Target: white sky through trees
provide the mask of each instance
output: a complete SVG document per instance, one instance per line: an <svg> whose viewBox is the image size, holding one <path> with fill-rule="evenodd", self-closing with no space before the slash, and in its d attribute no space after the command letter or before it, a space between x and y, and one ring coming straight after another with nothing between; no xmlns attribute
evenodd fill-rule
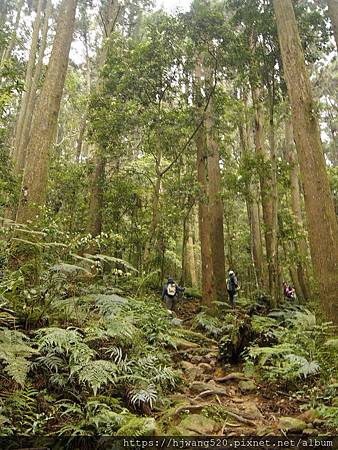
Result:
<svg viewBox="0 0 338 450"><path fill-rule="evenodd" d="M176 9L180 9L180 10L184 11L188 10L192 0L156 0L156 5L158 8L162 8L170 12L175 12Z"/></svg>

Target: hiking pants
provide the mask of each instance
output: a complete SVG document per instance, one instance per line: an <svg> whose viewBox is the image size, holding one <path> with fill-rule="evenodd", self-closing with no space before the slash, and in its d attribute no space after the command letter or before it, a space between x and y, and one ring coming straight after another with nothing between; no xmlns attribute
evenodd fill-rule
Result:
<svg viewBox="0 0 338 450"><path fill-rule="evenodd" d="M165 298L167 308L168 310L173 311L177 303L178 297L177 299L177 295L173 296L173 297L166 295L165 294L164 300Z"/></svg>
<svg viewBox="0 0 338 450"><path fill-rule="evenodd" d="M228 291L230 302L231 305L234 306L236 305L236 300L237 294L236 296L236 291Z"/></svg>

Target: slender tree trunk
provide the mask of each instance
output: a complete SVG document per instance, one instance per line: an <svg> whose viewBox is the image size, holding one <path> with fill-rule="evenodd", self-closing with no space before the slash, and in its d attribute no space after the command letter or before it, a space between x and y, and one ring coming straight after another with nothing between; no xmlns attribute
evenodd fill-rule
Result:
<svg viewBox="0 0 338 450"><path fill-rule="evenodd" d="M272 305L275 307L280 300L279 272L278 253L278 202L277 179L277 161L276 150L275 135L274 112L274 104L275 100L274 95L274 80L272 80L272 85L270 95L270 113L269 136L270 149L271 169L271 197L272 211L271 234L271 259L269 271L270 290L274 299Z"/></svg>
<svg viewBox="0 0 338 450"><path fill-rule="evenodd" d="M16 18L13 31L12 30L11 36L9 42L2 55L0 64L0 68L2 68L5 62L10 56L13 49L15 45L17 37L17 32L18 30L21 17L22 9L24 4L24 0L20 0L18 3L17 10Z"/></svg>
<svg viewBox="0 0 338 450"><path fill-rule="evenodd" d="M253 180L249 180L246 187L247 192L246 199L248 219L250 227L252 260L253 258L257 284L259 289L264 289L266 284L265 282L264 259L261 234L260 215L258 199L258 187ZM248 117L247 106L247 100L244 96L245 116L245 124L239 126L239 132L243 155L245 159L253 151L252 132L251 128L249 125L250 121Z"/></svg>
<svg viewBox="0 0 338 450"><path fill-rule="evenodd" d="M94 172L90 188L90 198L89 205L90 203L87 229L93 236L97 235L95 230L102 230L102 216L101 211L95 208L103 207L103 186L98 187L99 183L103 183L104 177L105 159L102 153L103 150L97 145L93 145L94 161L98 168ZM106 20L105 31L105 39L109 38L111 35L117 22L119 16L121 12L121 7L119 4L118 0L112 0L109 4ZM107 57L107 47L103 45L98 60L98 72L103 66ZM103 82L99 79L96 87L96 91L100 91ZM94 198L97 194L100 198ZM89 59L87 59L87 63L89 63Z"/></svg>
<svg viewBox="0 0 338 450"><path fill-rule="evenodd" d="M300 232L304 227L301 206L301 194L299 182L299 169L297 156L293 141L293 131L291 118L287 118L285 124L285 147L286 153L290 166L291 202L291 206L296 225ZM306 269L306 261L308 252L306 240L302 237L295 243L297 252L300 256L297 262L296 270L294 276L298 278L298 285L301 287L297 294L305 300L309 298L309 293Z"/></svg>
<svg viewBox="0 0 338 450"><path fill-rule="evenodd" d="M189 279L193 288L197 287L197 277L195 259L194 245L193 236L193 232L190 220L188 217L187 228L187 238L186 253L187 271L189 275Z"/></svg>
<svg viewBox="0 0 338 450"><path fill-rule="evenodd" d="M87 27L84 31L84 40L86 60L86 84L87 94L88 98L86 107L80 125L78 137L76 147L76 161L79 162L83 151L83 147L85 134L87 126L88 112L88 102L90 97L91 89L91 67L89 51L88 32Z"/></svg>
<svg viewBox="0 0 338 450"><path fill-rule="evenodd" d="M192 234L193 238L193 242L194 256L196 273L197 283L197 287L201 287L202 274L201 273L201 248L199 238L199 224L198 211L198 207L194 207L193 210Z"/></svg>
<svg viewBox="0 0 338 450"><path fill-rule="evenodd" d="M77 0L63 0L60 10L55 38L46 76L37 105L32 127L32 131L27 150L27 158L23 178L22 186L26 194L21 200L17 214L17 222L23 222L35 219L39 214L39 207L44 206L46 198L49 159L50 151L55 135L60 105L68 63L69 53L71 43L74 29Z"/></svg>
<svg viewBox="0 0 338 450"><path fill-rule="evenodd" d="M273 234L274 224L274 209L272 196L271 192L272 184L271 170L265 170L264 174L261 166L260 173L260 181L261 195L263 214L266 254L268 263L269 281L269 289L271 296L271 306L276 306L276 301L275 294L276 290L275 285L275 269L274 265L275 251L275 242ZM263 127L263 111L260 97L260 93L257 88L252 88L252 95L255 114L255 149L256 153L259 158L262 165L267 165L271 160L264 144Z"/></svg>
<svg viewBox="0 0 338 450"><path fill-rule="evenodd" d="M254 193L254 197L249 204L250 212L250 224L252 245L252 249L253 257L258 284L260 289L264 289L265 285L264 276L264 260L262 246L261 231L260 222L259 205L256 198Z"/></svg>
<svg viewBox="0 0 338 450"><path fill-rule="evenodd" d="M103 199L103 188L105 177L105 170L106 162L104 158L96 155L94 159L94 170L92 174L91 193L89 201L89 219L87 225L87 232L94 236L94 237L100 234L102 230L102 221Z"/></svg>
<svg viewBox="0 0 338 450"><path fill-rule="evenodd" d="M197 175L200 193L198 205L199 215L199 229L201 249L201 259L202 289L203 303L211 308L212 303L216 298L214 282L213 266L211 248L211 230L208 200L207 177L207 166L206 168L207 159L206 138L204 128L202 124L196 133L195 138L197 153ZM196 125L200 124L202 120L202 103L201 80L201 62L196 63L195 74L195 93L196 115Z"/></svg>
<svg viewBox="0 0 338 450"><path fill-rule="evenodd" d="M157 177L154 185L152 201L152 212L151 221L149 229L147 241L145 245L143 261L144 263L144 267L148 267L149 263L151 246L154 242L157 226L158 225L159 207L160 194L162 178L160 172L161 152L158 152L157 166L156 167Z"/></svg>
<svg viewBox="0 0 338 450"><path fill-rule="evenodd" d="M317 118L315 114L315 107L308 75L306 69L303 51L291 0L273 0L277 23L277 28L280 44L285 77L292 110L295 143L299 159L305 200L305 206L309 228L309 237L311 254L315 275L320 286L319 295L325 315L330 319L338 323L337 305L337 292L338 234L338 228L327 175L324 156L320 139L320 132Z"/></svg>
<svg viewBox="0 0 338 450"><path fill-rule="evenodd" d="M29 57L27 65L25 79L25 90L23 94L18 117L16 129L15 142L15 148L13 156L15 173L18 175L17 168L18 160L20 159L22 162L21 167L21 171L23 169L24 161L22 157L19 158L20 147L20 144L25 117L27 112L27 108L28 100L30 95L37 50L41 19L41 13L43 0L38 0L36 15L33 26L32 39L30 50Z"/></svg>
<svg viewBox="0 0 338 450"><path fill-rule="evenodd" d="M41 41L38 56L37 64L35 69L29 96L21 138L20 146L24 155L24 160L25 162L26 156L26 149L30 138L31 128L37 96L37 90L41 75L47 42L47 39L49 27L49 19L52 13L52 4L51 0L47 0L43 25ZM24 166L24 162L17 172L18 173L23 170Z"/></svg>
<svg viewBox="0 0 338 450"><path fill-rule="evenodd" d="M207 136L208 158L207 166L208 170L209 206L211 230L211 243L213 266L214 280L217 300L222 301L226 300L226 286L225 263L224 240L223 217L224 214L221 196L221 174L219 162L220 158L218 145L215 138L215 130L213 104L213 100L211 96L207 110L205 123Z"/></svg>
<svg viewBox="0 0 338 450"><path fill-rule="evenodd" d="M295 288L297 297L301 299L304 298L302 288L299 279L297 270L294 266L290 266L289 269L289 274L291 278L293 287ZM289 248L289 244L287 245L285 241L282 242L283 252L285 256L285 259L287 259L288 252Z"/></svg>
<svg viewBox="0 0 338 450"><path fill-rule="evenodd" d="M338 50L338 1L336 0L327 0L328 12L331 22L331 24L336 44L337 52Z"/></svg>

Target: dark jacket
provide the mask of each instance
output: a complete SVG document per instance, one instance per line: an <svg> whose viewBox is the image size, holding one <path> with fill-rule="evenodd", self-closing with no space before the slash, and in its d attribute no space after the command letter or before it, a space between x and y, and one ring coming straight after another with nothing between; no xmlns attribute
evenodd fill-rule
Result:
<svg viewBox="0 0 338 450"><path fill-rule="evenodd" d="M167 288L169 284L175 283L176 287L176 295L178 292L182 292L186 289L183 287L181 287L176 284L172 278L169 278L167 283L164 286L162 292L162 297L161 295L162 300L165 296L168 296Z"/></svg>
<svg viewBox="0 0 338 450"><path fill-rule="evenodd" d="M235 293L237 288L238 288L238 282L236 277L235 274L233 274L229 276L229 282L228 291L234 293Z"/></svg>

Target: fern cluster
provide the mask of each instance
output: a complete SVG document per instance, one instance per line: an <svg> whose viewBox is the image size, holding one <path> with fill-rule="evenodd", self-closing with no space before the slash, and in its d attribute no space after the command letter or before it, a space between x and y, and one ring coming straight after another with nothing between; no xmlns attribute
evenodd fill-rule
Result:
<svg viewBox="0 0 338 450"><path fill-rule="evenodd" d="M322 377L327 379L332 376L337 368L337 362L334 357L334 353L330 349L330 342L335 341L328 339L334 330L330 323L324 323L318 324L314 314L308 310L304 309L303 311L294 311L289 316L288 313L282 326L276 319L268 318L256 320L255 327L264 328L265 332L273 336L276 340L275 344L268 347L260 346L256 344L250 347L247 352L247 360L256 363L259 367L264 378L271 381L284 382L301 380L312 377L320 373Z"/></svg>
<svg viewBox="0 0 338 450"><path fill-rule="evenodd" d="M0 359L4 367L4 371L17 383L22 386L24 386L29 369L31 364L30 357L34 354L38 353L37 350L32 347L29 339L26 335L18 331L12 330L5 328L0 328Z"/></svg>

